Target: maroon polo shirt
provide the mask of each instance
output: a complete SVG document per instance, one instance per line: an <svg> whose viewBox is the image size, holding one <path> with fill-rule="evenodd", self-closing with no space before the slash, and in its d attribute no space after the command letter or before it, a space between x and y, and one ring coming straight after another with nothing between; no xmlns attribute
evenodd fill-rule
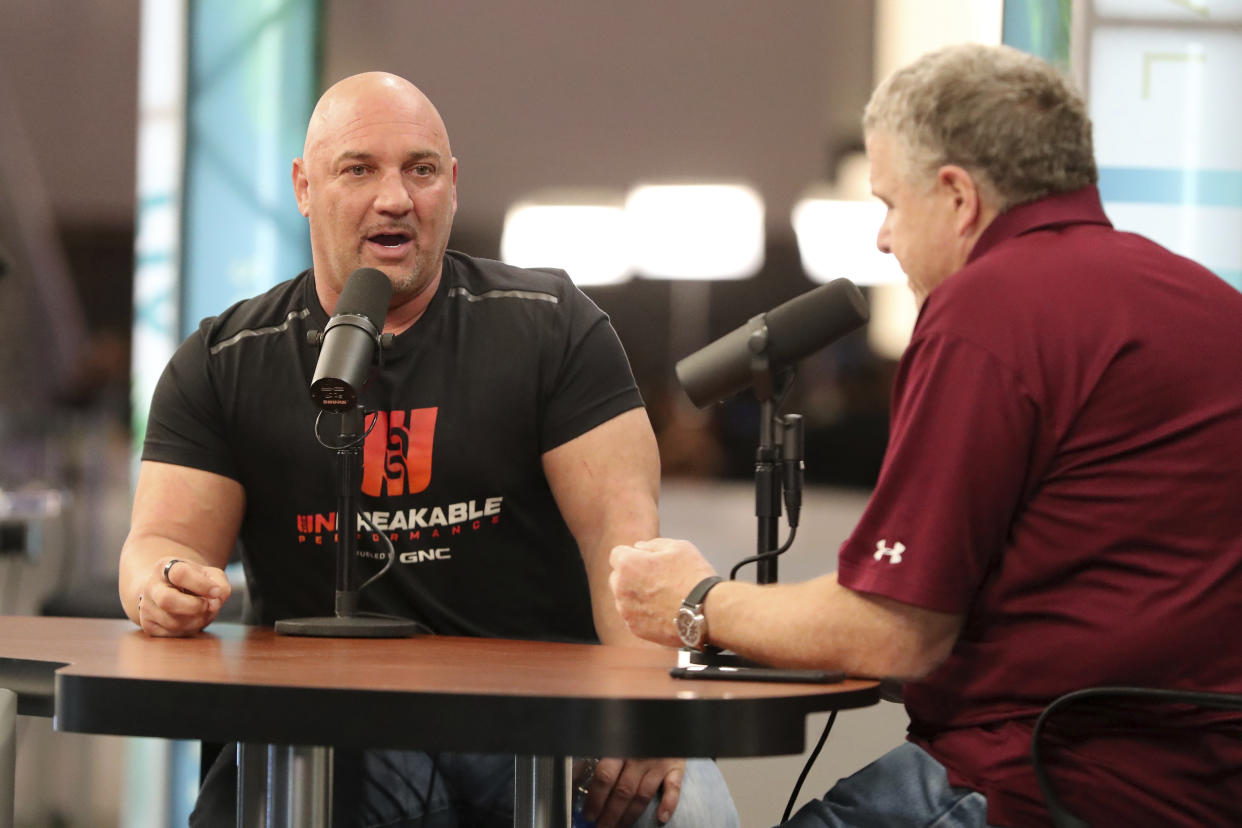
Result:
<svg viewBox="0 0 1242 828"><path fill-rule="evenodd" d="M965 614L965 625L949 659L924 679L905 686L911 738L947 765L951 781L987 794L990 821L999 825L1043 824L1047 819L1029 762L1031 726L1044 706L1061 693L1093 685L1118 684L1242 692L1242 354L1242 295L1204 268L1136 235L1114 231L1093 187L1016 207L998 216L979 239L967 264L927 297L896 378L890 444L876 489L857 528L841 549L839 575L842 585L933 610ZM1064 732L1074 756L1055 755L1056 779L1069 804L1099 825L1242 824L1242 729L1233 724L1233 742L1191 732L1205 717L1181 717L1183 728L1166 737L1147 730L1172 714L1139 725L1108 723L1091 739L1081 722Z"/></svg>

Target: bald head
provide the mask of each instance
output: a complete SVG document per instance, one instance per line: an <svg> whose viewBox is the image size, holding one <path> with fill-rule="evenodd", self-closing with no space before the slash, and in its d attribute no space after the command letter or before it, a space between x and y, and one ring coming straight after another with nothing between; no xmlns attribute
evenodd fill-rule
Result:
<svg viewBox="0 0 1242 828"><path fill-rule="evenodd" d="M378 112L387 112L393 122L405 121L422 125L430 137L442 143L445 156L451 156L447 132L440 114L427 96L408 80L390 73L376 71L358 74L342 79L325 91L318 101L309 121L302 156L309 160L329 138L347 136L351 128L373 121Z"/></svg>
<svg viewBox="0 0 1242 828"><path fill-rule="evenodd" d="M456 206L457 163L452 154L443 120L431 101L409 81L385 72L370 72L345 78L329 88L318 101L308 125L302 157L293 162L292 178L299 209L309 220L314 274L322 306L330 312L350 272L363 266L385 271L395 287L388 322L393 330L417 317L435 292Z"/></svg>

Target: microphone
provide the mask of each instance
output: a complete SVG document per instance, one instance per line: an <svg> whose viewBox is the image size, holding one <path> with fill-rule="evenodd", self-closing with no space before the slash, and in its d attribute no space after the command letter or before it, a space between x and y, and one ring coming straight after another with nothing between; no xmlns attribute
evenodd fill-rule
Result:
<svg viewBox="0 0 1242 828"><path fill-rule="evenodd" d="M752 385L755 381L754 358L766 354L769 369L774 372L794 363L863 325L869 318L867 303L860 290L848 279L838 278L754 317L737 329L678 362L675 367L677 378L693 403L700 408L728 398Z"/></svg>
<svg viewBox="0 0 1242 828"><path fill-rule="evenodd" d="M320 341L322 345L310 388L311 398L323 411L348 412L357 405L360 391L369 375L372 361L378 345L392 292L391 282L383 272L373 268L361 268L351 273L340 295L333 314L322 333L311 332L312 341Z"/></svg>

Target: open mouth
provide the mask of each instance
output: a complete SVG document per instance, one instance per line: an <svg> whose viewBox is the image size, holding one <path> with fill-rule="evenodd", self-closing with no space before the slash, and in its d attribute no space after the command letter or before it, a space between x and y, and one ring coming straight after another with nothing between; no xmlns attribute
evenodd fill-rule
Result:
<svg viewBox="0 0 1242 828"><path fill-rule="evenodd" d="M368 237L368 241L390 249L395 249L400 247L410 241L410 235L405 233L396 232L392 233L379 233Z"/></svg>

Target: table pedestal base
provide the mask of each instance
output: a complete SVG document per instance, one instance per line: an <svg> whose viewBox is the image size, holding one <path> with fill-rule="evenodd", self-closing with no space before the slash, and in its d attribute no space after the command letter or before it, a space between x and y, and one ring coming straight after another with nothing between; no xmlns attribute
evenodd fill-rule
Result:
<svg viewBox="0 0 1242 828"><path fill-rule="evenodd" d="M515 757L515 793L514 828L567 828L567 820L566 759L558 757L534 756L523 755Z"/></svg>
<svg viewBox="0 0 1242 828"><path fill-rule="evenodd" d="M239 828L331 828L333 749L328 747L273 745L238 743L237 824ZM568 828L567 760L562 757L515 756L515 793L514 828Z"/></svg>
<svg viewBox="0 0 1242 828"><path fill-rule="evenodd" d="M333 750L329 747L277 745L238 743L238 758L237 825L241 828L331 828Z"/></svg>
<svg viewBox="0 0 1242 828"><path fill-rule="evenodd" d="M0 689L0 828L13 828L15 815L16 732L16 722L18 702L18 695L9 689Z"/></svg>

